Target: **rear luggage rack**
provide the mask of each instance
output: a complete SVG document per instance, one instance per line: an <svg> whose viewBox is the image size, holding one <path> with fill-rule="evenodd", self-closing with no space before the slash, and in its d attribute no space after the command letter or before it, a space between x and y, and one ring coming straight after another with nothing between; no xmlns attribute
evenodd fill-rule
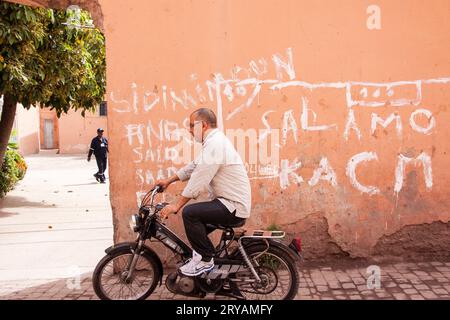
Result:
<svg viewBox="0 0 450 320"><path fill-rule="evenodd" d="M285 232L283 231L277 231L257 230L244 230L240 236L241 240L243 238L252 238L273 239L281 239L285 237Z"/></svg>

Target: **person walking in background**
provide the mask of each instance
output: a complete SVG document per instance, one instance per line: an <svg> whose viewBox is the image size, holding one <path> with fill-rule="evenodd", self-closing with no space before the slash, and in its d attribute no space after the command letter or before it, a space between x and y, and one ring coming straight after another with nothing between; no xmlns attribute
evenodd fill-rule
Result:
<svg viewBox="0 0 450 320"><path fill-rule="evenodd" d="M105 177L104 173L106 169L107 165L107 153L109 152L108 147L108 143L107 139L103 137L104 130L101 128L97 128L97 136L92 139L88 156L87 161L89 162L93 153L95 156L98 168L98 172L93 175L99 183L105 183Z"/></svg>

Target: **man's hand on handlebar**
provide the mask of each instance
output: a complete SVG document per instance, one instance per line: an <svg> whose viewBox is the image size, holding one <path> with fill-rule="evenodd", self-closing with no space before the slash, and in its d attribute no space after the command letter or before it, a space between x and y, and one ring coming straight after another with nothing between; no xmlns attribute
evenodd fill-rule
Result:
<svg viewBox="0 0 450 320"><path fill-rule="evenodd" d="M159 192L165 191L168 186L175 181L172 180L174 179L169 178L168 179L164 179L158 180L155 182L155 186L159 186L163 189Z"/></svg>
<svg viewBox="0 0 450 320"><path fill-rule="evenodd" d="M159 192L165 191L168 186L174 182L178 181L180 180L178 176L176 174L166 179L161 179L156 181L155 186L159 186L163 189Z"/></svg>
<svg viewBox="0 0 450 320"><path fill-rule="evenodd" d="M172 214L176 214L179 209L178 209L176 205L171 204L167 204L162 210L161 209L160 216L162 220L168 219L169 215Z"/></svg>
<svg viewBox="0 0 450 320"><path fill-rule="evenodd" d="M164 207L160 212L160 216L162 220L167 219L171 214L175 214L191 199L181 196L180 196L178 200L179 201L174 202L174 204L169 204ZM174 175L166 179L163 179L156 181L155 186L159 186L162 190L157 191L161 192L163 191L172 183L180 180L178 176Z"/></svg>

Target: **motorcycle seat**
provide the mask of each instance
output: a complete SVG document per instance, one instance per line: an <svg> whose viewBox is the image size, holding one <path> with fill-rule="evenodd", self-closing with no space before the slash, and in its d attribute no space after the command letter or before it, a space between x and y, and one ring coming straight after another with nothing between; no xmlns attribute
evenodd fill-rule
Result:
<svg viewBox="0 0 450 320"><path fill-rule="evenodd" d="M212 224L206 224L207 229L212 230L220 229L221 230L225 230L229 228L237 228L242 227L245 223L246 221L244 220L236 224L230 225Z"/></svg>

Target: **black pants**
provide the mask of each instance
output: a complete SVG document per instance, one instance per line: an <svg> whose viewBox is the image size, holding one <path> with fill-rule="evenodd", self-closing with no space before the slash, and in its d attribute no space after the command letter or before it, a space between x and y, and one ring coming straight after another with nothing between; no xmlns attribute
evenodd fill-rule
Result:
<svg viewBox="0 0 450 320"><path fill-rule="evenodd" d="M104 173L107 167L107 158L105 157L96 157L96 160L98 168L97 176L99 177L101 181L105 181L105 178Z"/></svg>
<svg viewBox="0 0 450 320"><path fill-rule="evenodd" d="M235 225L245 220L244 218L240 218L235 216L234 212L232 213L217 199L209 202L204 202L187 205L183 210L182 216L187 237L195 251L202 255L202 261L210 261L215 252L215 249L207 234L213 230L207 230L206 224Z"/></svg>

